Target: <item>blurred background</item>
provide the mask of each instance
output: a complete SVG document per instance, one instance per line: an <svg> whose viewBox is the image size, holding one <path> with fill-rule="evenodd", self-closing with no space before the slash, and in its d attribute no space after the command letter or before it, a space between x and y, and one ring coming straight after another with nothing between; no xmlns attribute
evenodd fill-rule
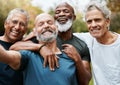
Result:
<svg viewBox="0 0 120 85"><path fill-rule="evenodd" d="M30 15L30 19L28 29L28 34L31 30L32 32L33 27L33 23L35 18L37 14L39 14L43 12L47 12L51 14L52 15L54 15L54 10L57 4L58 4L63 1L66 1L67 2L74 7L76 15L77 16L73 26L73 32L87 32L87 28L83 18L83 15L84 9L87 3L88 3L93 0L0 0L0 35L3 35L4 31L4 22L6 18L6 17L8 14L8 12L14 8L22 8L28 11ZM111 21L110 30L112 31L116 31L114 32L120 33L120 0L98 0L100 3L105 4L109 7L112 12ZM93 81L91 79L90 85L93 85Z"/></svg>

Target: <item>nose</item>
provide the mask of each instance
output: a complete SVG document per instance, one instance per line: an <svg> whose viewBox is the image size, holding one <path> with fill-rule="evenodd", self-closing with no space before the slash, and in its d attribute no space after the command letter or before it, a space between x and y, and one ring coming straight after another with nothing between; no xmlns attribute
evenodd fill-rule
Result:
<svg viewBox="0 0 120 85"><path fill-rule="evenodd" d="M58 14L61 16L65 15L64 14L64 12L62 11Z"/></svg>
<svg viewBox="0 0 120 85"><path fill-rule="evenodd" d="M92 21L91 25L92 27L96 27L97 25L95 21Z"/></svg>
<svg viewBox="0 0 120 85"><path fill-rule="evenodd" d="M47 29L49 28L49 25L46 21L44 24L44 28Z"/></svg>
<svg viewBox="0 0 120 85"><path fill-rule="evenodd" d="M15 26L16 31L17 30L20 29L20 24L18 22Z"/></svg>

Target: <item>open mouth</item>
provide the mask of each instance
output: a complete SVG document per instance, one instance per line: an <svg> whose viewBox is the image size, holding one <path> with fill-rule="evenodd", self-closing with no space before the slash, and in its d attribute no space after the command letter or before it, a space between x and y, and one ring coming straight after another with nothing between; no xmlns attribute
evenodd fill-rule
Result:
<svg viewBox="0 0 120 85"><path fill-rule="evenodd" d="M95 28L90 30L95 33L96 32L98 32L102 29L98 28Z"/></svg>
<svg viewBox="0 0 120 85"><path fill-rule="evenodd" d="M62 19L60 16L60 19L59 17L57 21L61 24L65 24L67 21L67 19L62 17Z"/></svg>
<svg viewBox="0 0 120 85"><path fill-rule="evenodd" d="M11 31L11 34L14 36L18 36L20 33L16 31Z"/></svg>
<svg viewBox="0 0 120 85"><path fill-rule="evenodd" d="M42 34L47 33L53 33L53 31L51 30L46 30L42 32Z"/></svg>

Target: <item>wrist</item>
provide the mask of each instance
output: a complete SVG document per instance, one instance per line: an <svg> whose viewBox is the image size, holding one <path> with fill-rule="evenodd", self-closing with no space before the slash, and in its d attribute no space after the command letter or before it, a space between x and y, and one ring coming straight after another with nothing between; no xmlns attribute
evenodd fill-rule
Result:
<svg viewBox="0 0 120 85"><path fill-rule="evenodd" d="M38 51L39 53L42 48L43 47L47 44L45 44L41 45L38 49Z"/></svg>

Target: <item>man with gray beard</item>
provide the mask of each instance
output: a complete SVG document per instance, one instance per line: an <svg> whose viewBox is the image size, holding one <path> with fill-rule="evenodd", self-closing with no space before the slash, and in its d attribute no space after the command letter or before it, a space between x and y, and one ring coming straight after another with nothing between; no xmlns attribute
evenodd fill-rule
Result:
<svg viewBox="0 0 120 85"><path fill-rule="evenodd" d="M88 85L89 82L91 78L90 63L90 56L88 48L86 44L81 40L73 35L72 30L72 26L73 22L75 19L76 18L73 7L68 4L69 3L64 2L60 4L56 7L54 16L56 25L58 26L58 32L57 41L57 45L59 48L59 49L64 51L65 52L66 52L65 48L66 49L68 45L66 44L71 44L69 45L74 46L79 54L75 56L71 56L70 58L75 62L77 75L78 79L79 85ZM20 43L19 45L16 45L21 47L19 49L28 49L29 47L29 50L33 50L38 51L39 47L40 47L40 50L39 51L42 56L44 59L44 61L43 66L45 67L47 63L48 63L51 70L55 70L55 66L59 67L60 69L61 67L58 62L59 62L54 52L49 49L49 48L45 46L41 46L28 45L28 43L26 43L23 47L23 42L20 46ZM34 36L35 33L31 33L29 37L25 39L27 40ZM18 48L19 47L14 46L10 49L18 50ZM36 38L32 38L32 41L36 42L37 43L39 42L35 40L37 39Z"/></svg>

